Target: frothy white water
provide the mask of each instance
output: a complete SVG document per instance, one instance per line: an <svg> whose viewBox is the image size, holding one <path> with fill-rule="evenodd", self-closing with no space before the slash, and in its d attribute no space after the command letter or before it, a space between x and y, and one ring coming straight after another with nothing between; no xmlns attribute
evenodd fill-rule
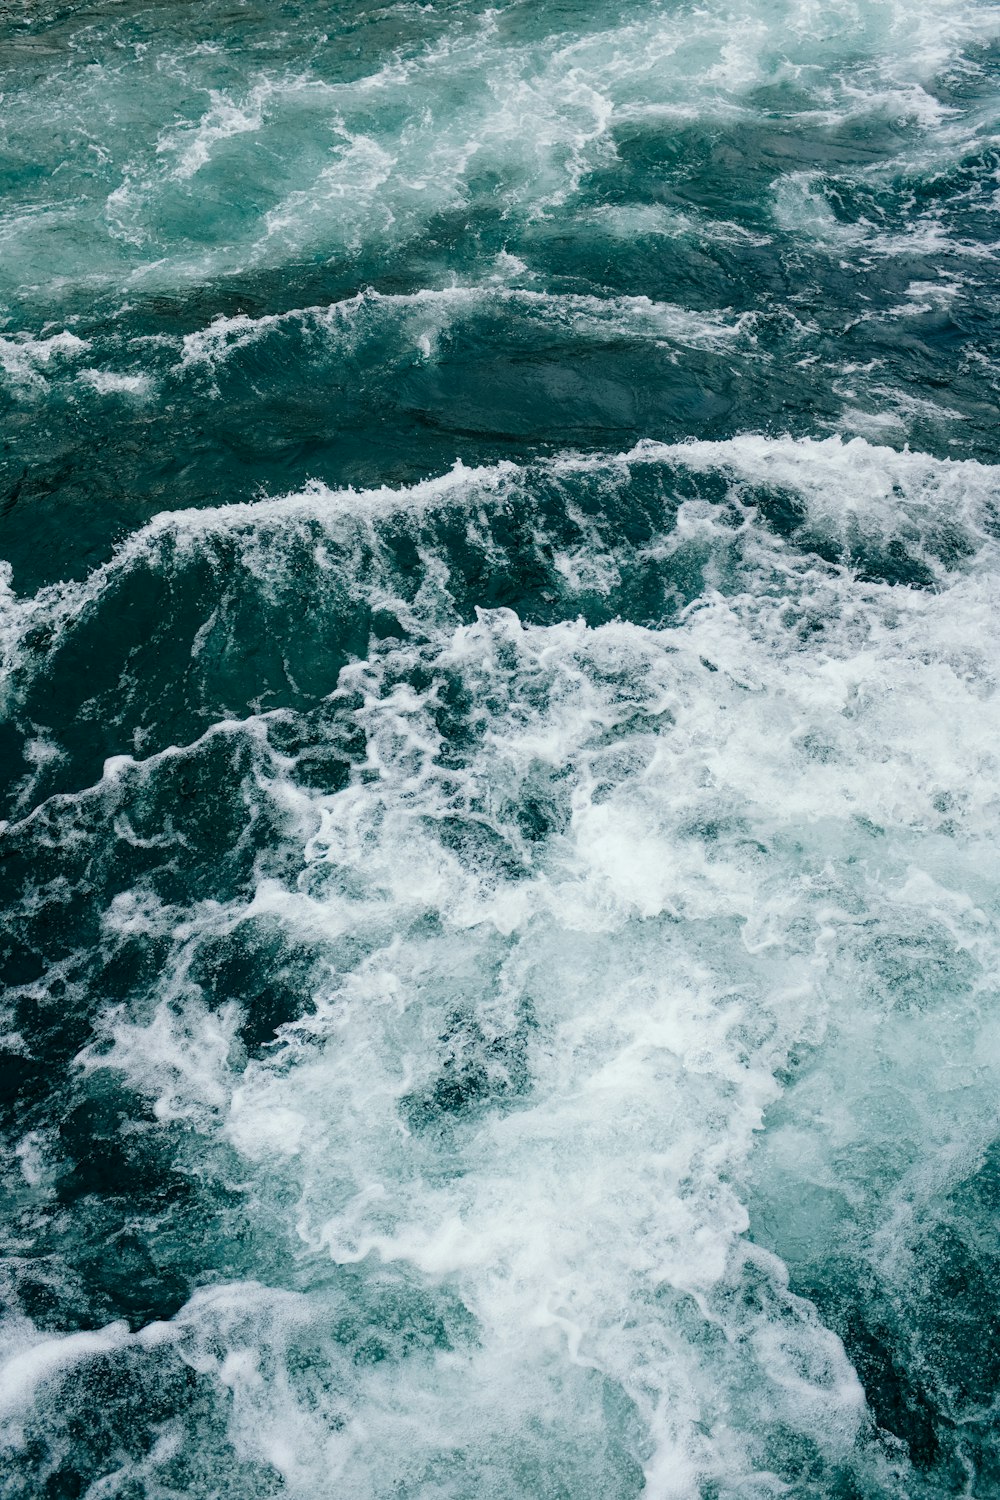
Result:
<svg viewBox="0 0 1000 1500"><path fill-rule="evenodd" d="M68 331L35 338L23 333L13 337L0 337L0 365L9 381L16 386L43 388L47 385L47 374L54 360L74 360L87 351L89 343Z"/></svg>
<svg viewBox="0 0 1000 1500"><path fill-rule="evenodd" d="M152 393L154 383L151 376L143 372L126 372L102 370L95 368L90 368L81 372L80 379L100 395L118 395L144 399Z"/></svg>
<svg viewBox="0 0 1000 1500"><path fill-rule="evenodd" d="M325 344L353 350L362 340L384 340L387 333L405 336L425 358L434 353L442 336L461 320L475 316L500 317L511 316L583 339L614 336L693 347L712 347L752 338L755 316L694 311L641 296L604 297L543 292L527 288L496 286L457 286L443 289L425 289L412 294L382 294L370 289L330 306L301 309L255 318L245 315L217 318L210 326L182 338L180 368L220 365L233 353L258 343L273 333L293 329Z"/></svg>
<svg viewBox="0 0 1000 1500"><path fill-rule="evenodd" d="M231 543L216 615L190 622L199 654L225 626L226 600L254 587L280 607L288 579L312 555L311 591L348 589L366 537L365 588L402 626L343 668L328 706L364 744L341 791L311 789L296 772L312 741L303 719L298 749L276 748L290 710L221 723L189 750L114 759L98 786L63 801L68 838L92 819L127 830L171 762L216 743L248 748L241 793L250 818L270 809L292 862L287 877L261 872L251 898L171 906L138 888L105 911L107 952L137 930L168 943L162 982L144 1005L105 1011L80 1065L128 1082L164 1129L183 1122L196 1168L237 1188L278 1245L272 1278L200 1291L174 1319L137 1334L138 1348L169 1346L227 1400L229 1439L240 1458L275 1469L293 1495L517 1495L542 1493L556 1462L572 1495L729 1496L789 1494L789 1444L810 1453L818 1496L845 1465L869 1494L908 1496L921 1491L898 1446L864 1447L872 1419L844 1348L750 1227L760 1202L783 1245L854 1240L890 1277L904 1275L915 1207L974 1169L990 1137L1000 1055L988 998L996 980L997 698L996 470L852 443L741 438L727 443L647 444L614 460L569 456L528 469L463 470L408 491L306 495L159 518L89 582L9 605L70 632L126 569L176 572L221 534ZM664 527L640 549L668 599L691 568L706 581L665 623L534 623L506 608L457 613L445 553L426 553L422 587L406 600L393 576L383 528L449 513L488 554L490 510L531 503L539 487L590 477L611 497L643 476L662 482ZM239 1007L212 1011L196 972L201 946L264 921L321 956L304 1015L250 1062L236 1040ZM636 558L609 550L594 516L550 566L581 599L615 587ZM919 562L933 588L868 581L810 550L808 537ZM794 497L802 512L797 540L783 540L763 519L775 494ZM915 942L934 960L922 979Z"/></svg>
<svg viewBox="0 0 1000 1500"><path fill-rule="evenodd" d="M788 85L799 92L802 120L830 130L858 117L893 121L916 134L884 172L887 179L929 150L943 160L982 143L982 119L953 121L954 110L934 93L936 83L977 73L976 50L997 37L998 8L962 0L825 5L796 0L770 5L649 6L579 34L532 22L514 6L457 16L449 31L387 49L379 64L363 76L338 77L321 44L294 65L235 70L224 39L212 47L112 49L101 65L69 72L60 66L11 95L15 145L46 136L53 111L70 111L78 132L49 167L60 174L49 198L12 212L3 228L10 289L78 285L91 277L147 289L283 263L290 257L352 253L385 242L411 242L435 216L497 203L511 222L543 220L577 198L587 178L619 160L619 134L667 119L761 119L754 91ZM906 253L908 237L854 224L838 233L822 183L812 191L793 166L775 182L775 218L820 243L876 241L880 253ZM233 191L236 182L252 182L253 194Z"/></svg>
<svg viewBox="0 0 1000 1500"><path fill-rule="evenodd" d="M956 563L992 544L998 488L997 468L977 461L938 459L922 453L876 446L862 438L792 439L748 434L720 441L642 442L625 454L570 454L523 467L509 461L471 469L458 460L450 473L407 487L333 490L316 480L302 494L225 506L163 512L129 539L84 582L51 584L32 597L17 597L10 565L4 565L3 629L7 640L7 665L30 667L30 658L19 659L18 643L28 629L44 620L49 630L61 631L125 572L138 566L170 566L166 554L189 559L207 538L228 533L241 543L241 563L251 576L280 564L280 556L260 552L260 537L266 537L272 548L281 535L314 522L342 544L381 517L457 507L471 513L505 506L522 493L530 504L530 485L589 475L615 486L627 481L630 473L660 466L706 475L716 470L733 479L735 496L753 506L754 487L781 486L796 495L816 533L839 539L905 543L914 559L947 580ZM186 348L189 362L223 360L232 340L257 337L270 320L221 319ZM701 531L683 509L679 521ZM599 573L609 562L594 558ZM316 556L322 578L323 553Z"/></svg>

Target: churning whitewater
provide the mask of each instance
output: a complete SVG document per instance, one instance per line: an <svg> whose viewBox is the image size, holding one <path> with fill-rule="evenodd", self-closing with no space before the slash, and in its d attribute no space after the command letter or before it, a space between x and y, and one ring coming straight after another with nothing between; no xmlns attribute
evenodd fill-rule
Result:
<svg viewBox="0 0 1000 1500"><path fill-rule="evenodd" d="M0 1488L25 1500L1000 1500L1000 8L983 0L448 0L380 5L373 0L20 0L0 4L0 650L0 963Z"/></svg>

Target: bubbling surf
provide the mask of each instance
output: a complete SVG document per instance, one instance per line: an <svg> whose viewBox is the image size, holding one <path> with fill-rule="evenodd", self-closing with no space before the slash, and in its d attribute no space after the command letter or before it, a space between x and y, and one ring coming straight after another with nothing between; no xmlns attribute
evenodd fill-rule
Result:
<svg viewBox="0 0 1000 1500"><path fill-rule="evenodd" d="M629 1500L998 1496L997 1003L1000 460L993 433L995 12L932 0L905 15L893 4L482 8L441 6L67 8L3 19L12 55L0 369L10 420L0 619L3 703L0 1473L13 1500L251 1497Z"/></svg>

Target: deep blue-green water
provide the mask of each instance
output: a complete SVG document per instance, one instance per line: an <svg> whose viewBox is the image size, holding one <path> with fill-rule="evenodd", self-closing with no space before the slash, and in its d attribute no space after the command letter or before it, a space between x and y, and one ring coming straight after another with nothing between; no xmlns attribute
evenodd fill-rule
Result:
<svg viewBox="0 0 1000 1500"><path fill-rule="evenodd" d="M0 642L3 646L0 859L0 1488L5 1500L993 1500L1000 1494L1000 7L978 0L478 0L6 0L0 6Z"/></svg>

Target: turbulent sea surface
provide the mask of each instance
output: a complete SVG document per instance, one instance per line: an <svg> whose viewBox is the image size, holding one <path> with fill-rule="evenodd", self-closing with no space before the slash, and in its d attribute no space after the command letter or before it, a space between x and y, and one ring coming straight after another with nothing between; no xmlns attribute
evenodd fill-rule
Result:
<svg viewBox="0 0 1000 1500"><path fill-rule="evenodd" d="M0 643L3 651L0 858L0 1491L11 1500L925 1500L1000 1497L1000 274L1000 6L972 0L439 0L5 0L0 5Z"/></svg>

